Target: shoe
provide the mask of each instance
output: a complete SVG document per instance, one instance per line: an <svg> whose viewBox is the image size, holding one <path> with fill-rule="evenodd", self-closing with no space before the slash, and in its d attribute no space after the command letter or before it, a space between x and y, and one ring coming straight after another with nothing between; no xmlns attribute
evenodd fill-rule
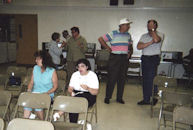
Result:
<svg viewBox="0 0 193 130"><path fill-rule="evenodd" d="M118 99L116 100L118 103L125 104L124 100L122 99Z"/></svg>
<svg viewBox="0 0 193 130"><path fill-rule="evenodd" d="M150 105L150 102L147 102L143 100L137 103L139 105Z"/></svg>
<svg viewBox="0 0 193 130"><path fill-rule="evenodd" d="M104 101L104 103L109 104L110 102L111 101L107 98L105 98Z"/></svg>
<svg viewBox="0 0 193 130"><path fill-rule="evenodd" d="M59 113L55 113L53 116L54 121L57 121L60 117Z"/></svg>
<svg viewBox="0 0 193 130"><path fill-rule="evenodd" d="M153 105L156 105L158 101L158 99L154 98L153 101Z"/></svg>

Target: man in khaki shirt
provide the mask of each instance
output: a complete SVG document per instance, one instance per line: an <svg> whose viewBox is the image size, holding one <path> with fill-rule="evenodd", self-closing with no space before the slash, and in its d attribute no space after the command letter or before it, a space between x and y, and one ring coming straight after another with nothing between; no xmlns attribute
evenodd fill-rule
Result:
<svg viewBox="0 0 193 130"><path fill-rule="evenodd" d="M80 59L85 58L85 53L87 50L87 42L85 38L80 35L79 28L77 27L72 27L71 29L72 37L68 40L66 44L67 48L67 86L68 86L72 73L76 71L76 66L75 66L77 61Z"/></svg>

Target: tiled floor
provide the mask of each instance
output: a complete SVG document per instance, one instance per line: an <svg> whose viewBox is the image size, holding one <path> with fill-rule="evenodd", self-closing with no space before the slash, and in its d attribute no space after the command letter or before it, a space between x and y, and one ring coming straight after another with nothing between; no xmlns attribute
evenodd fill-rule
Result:
<svg viewBox="0 0 193 130"><path fill-rule="evenodd" d="M142 91L141 84L138 79L134 78L130 79L129 77L128 81L125 86L124 96L125 104L120 104L116 102L116 86L115 88L112 100L111 99L110 104L106 104L103 102L104 100L106 85L105 81L101 81L100 84L100 92L97 98L98 118L98 124L94 123L95 119L93 121L93 130L156 130L157 128L158 121L158 117L155 117L151 118L150 115L150 107L149 105L143 106L139 106L138 107L137 102L142 99ZM1 70L0 74L5 74L7 65L0 65ZM166 127L165 129L162 125L161 130L172 130L172 128L170 127ZM181 89L184 91L193 92L192 89ZM189 126L183 126L185 130L190 130Z"/></svg>

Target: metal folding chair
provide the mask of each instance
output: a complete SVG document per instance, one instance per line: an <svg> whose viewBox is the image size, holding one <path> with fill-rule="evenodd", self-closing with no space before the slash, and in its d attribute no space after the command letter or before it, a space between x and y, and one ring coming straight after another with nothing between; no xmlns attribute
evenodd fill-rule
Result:
<svg viewBox="0 0 193 130"><path fill-rule="evenodd" d="M4 122L2 118L0 118L0 130L4 130Z"/></svg>
<svg viewBox="0 0 193 130"><path fill-rule="evenodd" d="M151 104L150 108L151 106L150 111L151 109L151 117L155 116L154 115L154 107L153 100L156 99L154 98L159 99L159 95L158 97L160 91L162 91L172 88L176 88L177 86L177 79L175 78L170 77L162 76L157 75L154 79L153 84L152 91ZM155 89L157 89L157 90L155 93Z"/></svg>
<svg viewBox="0 0 193 130"><path fill-rule="evenodd" d="M192 99L193 95L185 93L178 92L162 91L161 94L161 103L159 117L158 126L158 130L160 129L161 122L162 116L163 118L165 128L166 126L166 117L167 115L167 120L172 121L174 108L177 106L181 106L190 105L192 103Z"/></svg>
<svg viewBox="0 0 193 130"><path fill-rule="evenodd" d="M48 121L36 120L23 119L19 118L14 118L16 119L11 120L9 124L8 125L7 130L54 130L54 129L53 125L49 122Z"/></svg>
<svg viewBox="0 0 193 130"><path fill-rule="evenodd" d="M42 109L46 110L45 119L46 120L48 120L48 116L51 102L51 99L49 95L47 94L34 93L28 92L25 92L21 93L18 99L17 105L16 105L14 114L13 118L15 118L19 116L18 112L18 108L21 107L26 107L34 109L36 108L38 109Z"/></svg>
<svg viewBox="0 0 193 130"><path fill-rule="evenodd" d="M54 112L57 111L61 111L65 113L77 113L82 114L83 122L83 124L80 124L67 122L63 123L65 122L59 121L53 122L53 124L55 128L55 130L61 130L59 129L66 130L86 130L86 122L88 107L88 101L84 98L80 97L62 96L57 96L54 101L53 106L50 117L50 121L52 121Z"/></svg>
<svg viewBox="0 0 193 130"><path fill-rule="evenodd" d="M10 108L11 96L11 92L7 91L0 91L0 117L6 121L10 121L10 116L11 112Z"/></svg>
<svg viewBox="0 0 193 130"><path fill-rule="evenodd" d="M193 108L187 107L177 107L174 109L173 116L173 130L176 130L176 123L180 123L189 125L193 125Z"/></svg>

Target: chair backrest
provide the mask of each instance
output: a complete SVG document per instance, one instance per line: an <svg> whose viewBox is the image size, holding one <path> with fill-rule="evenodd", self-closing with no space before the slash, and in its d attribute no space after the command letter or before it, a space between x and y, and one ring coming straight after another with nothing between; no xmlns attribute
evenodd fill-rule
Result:
<svg viewBox="0 0 193 130"><path fill-rule="evenodd" d="M29 83L30 82L33 69L33 67L32 69L31 67L27 69L27 72L25 78L23 82L23 85L27 86Z"/></svg>
<svg viewBox="0 0 193 130"><path fill-rule="evenodd" d="M21 93L18 99L17 105L16 108L14 115L14 119L15 118L17 111L17 110L19 106L23 107L36 108L42 109L46 109L47 111L45 119L46 120L48 119L48 115L51 102L51 99L49 95L47 94L34 93L28 92L25 92Z"/></svg>
<svg viewBox="0 0 193 130"><path fill-rule="evenodd" d="M16 119L11 120L9 124L8 125L7 130L54 130L54 128L52 124L53 123L51 123L47 121L35 120L24 119L18 118L14 118Z"/></svg>
<svg viewBox="0 0 193 130"><path fill-rule="evenodd" d="M186 93L177 92L163 91L162 93L161 100L162 100L164 104L172 104L181 106L191 104L192 102L193 95Z"/></svg>
<svg viewBox="0 0 193 130"><path fill-rule="evenodd" d="M6 115L8 111L11 99L11 92L7 91L0 91L0 106L5 106L5 109L3 110L3 114L1 118L5 119Z"/></svg>
<svg viewBox="0 0 193 130"><path fill-rule="evenodd" d="M190 125L193 125L193 108L185 107L177 107L174 109L173 116L173 127L174 129L172 130L175 130L175 124L176 122Z"/></svg>
<svg viewBox="0 0 193 130"><path fill-rule="evenodd" d="M175 78L163 76L156 75L158 76L155 76L153 83L153 84L158 86L159 87L164 87L162 88L166 87L164 88L171 87L177 87L177 79Z"/></svg>
<svg viewBox="0 0 193 130"><path fill-rule="evenodd" d="M4 130L4 122L2 118L0 118L0 130Z"/></svg>
<svg viewBox="0 0 193 130"><path fill-rule="evenodd" d="M81 113L83 114L83 118L84 122L86 122L87 116L88 106L88 102L85 98L79 97L63 96L57 96L54 101L53 106L50 117L50 121L52 121L54 111L62 111L68 113ZM85 127L85 124L82 125Z"/></svg>
<svg viewBox="0 0 193 130"><path fill-rule="evenodd" d="M98 50L96 53L96 59L95 61L98 69L99 68L102 67L100 68L105 67L107 66L110 54L107 50L101 49L103 50Z"/></svg>
<svg viewBox="0 0 193 130"><path fill-rule="evenodd" d="M56 71L58 79L58 80L62 80L66 81L66 75L67 75L65 71L63 70L58 70Z"/></svg>
<svg viewBox="0 0 193 130"><path fill-rule="evenodd" d="M85 98L79 97L63 96L57 96L54 101L53 108L53 110L58 110L63 111L69 113L82 113L87 112L88 106L88 102Z"/></svg>
<svg viewBox="0 0 193 130"><path fill-rule="evenodd" d="M25 77L27 73L27 71L26 67L16 66L9 66L7 69L7 75L11 75L12 72L14 72L14 75L20 77Z"/></svg>
<svg viewBox="0 0 193 130"><path fill-rule="evenodd" d="M0 85L4 85L6 81L8 78L8 76L3 74L0 74Z"/></svg>

